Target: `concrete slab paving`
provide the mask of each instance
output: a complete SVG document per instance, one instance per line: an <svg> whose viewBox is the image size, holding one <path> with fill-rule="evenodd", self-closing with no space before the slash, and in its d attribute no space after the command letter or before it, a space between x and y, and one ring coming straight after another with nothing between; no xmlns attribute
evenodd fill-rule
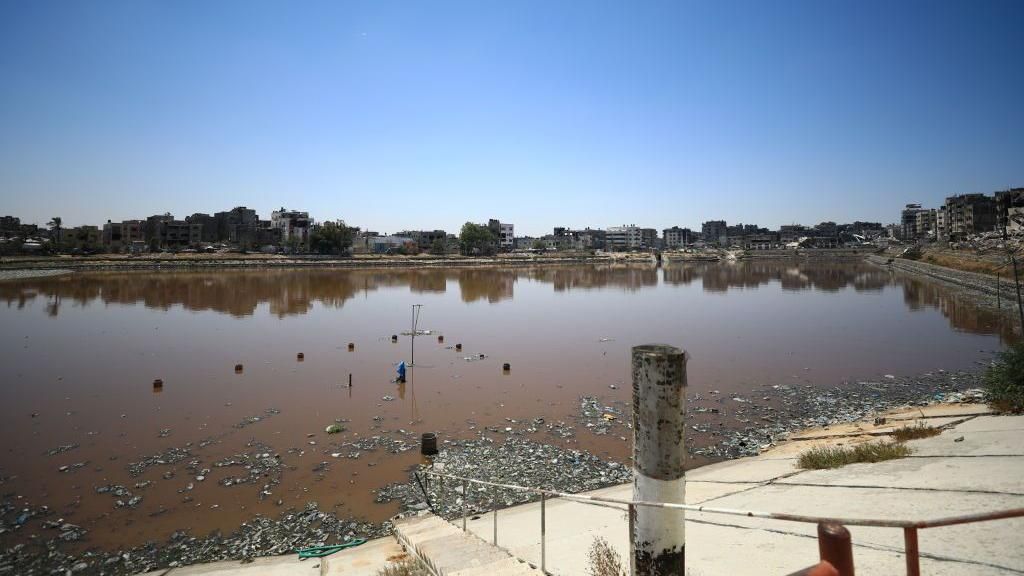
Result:
<svg viewBox="0 0 1024 576"><path fill-rule="evenodd" d="M687 473L687 502L719 507L823 516L919 520L1013 508L1024 508L1024 456L982 456L984 451L1024 452L1024 417L982 417L974 417L935 437L910 442L920 456L873 464L850 465L836 470L798 471L790 452L774 450L765 455L707 466ZM687 516L687 566L690 574L786 574L814 563L818 557L815 525L693 512ZM922 573L953 576L1024 574L1024 518L923 530L919 535ZM596 537L603 537L624 559L628 559L628 522L625 511L551 499L547 506L546 560L552 574L579 575L587 574L587 554ZM906 571L901 529L851 526L858 574L898 574ZM540 563L540 506L534 503L499 512L499 545L529 562ZM494 529L491 516L469 522L469 528L488 540ZM630 499L633 490L629 484L600 490L601 495ZM956 407L942 406L943 419ZM962 430L969 422L976 432L968 434ZM951 441L964 434L964 442Z"/></svg>
<svg viewBox="0 0 1024 576"><path fill-rule="evenodd" d="M740 509L783 511L788 513L820 516L920 520L1023 507L1024 496L1018 496L868 488L847 488L832 486L797 486L774 484L722 498L708 504L717 507ZM1020 534L1024 534L1024 518L963 525L923 530L920 535L920 549L924 554L972 565L995 565L1010 570L1024 570L1024 548ZM695 513L688 517L699 521L740 526L752 529L777 530L813 537L816 529L812 524L784 522L737 516L726 516ZM896 551L903 550L903 535L900 529L848 526L855 543ZM858 573L861 564L871 565L871 554L866 554L863 559L858 557Z"/></svg>
<svg viewBox="0 0 1024 576"><path fill-rule="evenodd" d="M687 481L704 480L702 481L754 483L765 482L785 476L796 472L795 459L780 459L758 456L713 464L686 472Z"/></svg>
<svg viewBox="0 0 1024 576"><path fill-rule="evenodd" d="M1024 456L995 456L980 458L940 457L911 457L870 464L853 464L836 469L804 471L794 476L777 480L778 484L812 484L826 486L848 486L902 488L955 491L980 491L1024 495Z"/></svg>
<svg viewBox="0 0 1024 576"><path fill-rule="evenodd" d="M923 417L927 418L949 416L956 416L961 417L994 414L994 410L983 404L954 404L936 404L920 407L908 407L888 412L883 416L889 419L897 419L918 418ZM873 421L875 418L868 418L867 420Z"/></svg>
<svg viewBox="0 0 1024 576"><path fill-rule="evenodd" d="M400 561L407 558L407 554L394 538L387 537L369 541L361 546L336 553L323 559L320 574L324 576L344 575L349 576L375 576L380 569L391 563Z"/></svg>
<svg viewBox="0 0 1024 576"><path fill-rule="evenodd" d="M251 562L229 561L210 563L170 569L166 571L155 573L167 576L224 576L243 572L247 574L273 576L319 576L321 567L320 559L299 560L297 555L293 555L258 558Z"/></svg>
<svg viewBox="0 0 1024 576"><path fill-rule="evenodd" d="M973 432L1016 431L1020 431L1024 430L1024 417L1000 416L982 416L972 419L956 427L956 429L964 433Z"/></svg>
<svg viewBox="0 0 1024 576"><path fill-rule="evenodd" d="M911 445L915 456L951 456L968 457L991 456L1024 456L1024 448L1019 438L1021 431L1009 431L1003 430L966 432L959 428L945 431L939 436L913 441Z"/></svg>

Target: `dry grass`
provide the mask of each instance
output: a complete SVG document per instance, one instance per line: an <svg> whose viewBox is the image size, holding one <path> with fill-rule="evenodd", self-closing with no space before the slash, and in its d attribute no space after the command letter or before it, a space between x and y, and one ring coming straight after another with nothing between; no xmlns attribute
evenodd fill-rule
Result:
<svg viewBox="0 0 1024 576"><path fill-rule="evenodd" d="M430 572L414 558L410 556L407 556L395 562L390 562L376 572L376 576L431 576Z"/></svg>
<svg viewBox="0 0 1024 576"><path fill-rule="evenodd" d="M839 446L816 447L801 453L798 459L798 467L805 469L830 469L856 463L871 463L906 457L913 451L902 443L877 442L856 445L851 447Z"/></svg>
<svg viewBox="0 0 1024 576"><path fill-rule="evenodd" d="M923 422L918 422L914 427L904 426L893 431L892 435L895 441L900 442L904 442L910 440L932 437L941 434L941 430L924 424Z"/></svg>
<svg viewBox="0 0 1024 576"><path fill-rule="evenodd" d="M982 256L970 252L959 254L952 254L948 252L941 252L933 249L926 251L920 260L929 263L958 270L994 275L1000 270L1005 277L1006 273L1005 266L1001 259L990 255Z"/></svg>
<svg viewBox="0 0 1024 576"><path fill-rule="evenodd" d="M618 554L611 547L606 540L600 537L595 538L588 555L588 573L591 576L626 576L626 570L624 569L622 561Z"/></svg>

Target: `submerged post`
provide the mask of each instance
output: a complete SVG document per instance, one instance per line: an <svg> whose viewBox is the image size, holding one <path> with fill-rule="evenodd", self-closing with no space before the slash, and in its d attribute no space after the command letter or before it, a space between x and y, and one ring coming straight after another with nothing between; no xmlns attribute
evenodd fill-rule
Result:
<svg viewBox="0 0 1024 576"><path fill-rule="evenodd" d="M632 348L633 411L634 448L633 452L634 480L633 497L634 501L684 503L685 478L684 473L684 453L686 366L686 354L678 348L666 345L643 345ZM631 515L631 568L634 576L655 576L685 574L684 531L684 511L648 506L634 506Z"/></svg>

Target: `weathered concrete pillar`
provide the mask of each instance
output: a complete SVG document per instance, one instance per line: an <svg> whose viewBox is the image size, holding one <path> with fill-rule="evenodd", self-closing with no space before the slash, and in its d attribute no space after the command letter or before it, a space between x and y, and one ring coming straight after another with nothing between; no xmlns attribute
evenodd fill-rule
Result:
<svg viewBox="0 0 1024 576"><path fill-rule="evenodd" d="M684 503L685 478L684 473L685 391L686 383L686 354L678 348L666 345L644 345L633 348L632 355L634 448L633 452L634 484L633 499L638 501ZM644 506L634 506L632 516L632 573L637 576L683 575L685 567L684 511Z"/></svg>

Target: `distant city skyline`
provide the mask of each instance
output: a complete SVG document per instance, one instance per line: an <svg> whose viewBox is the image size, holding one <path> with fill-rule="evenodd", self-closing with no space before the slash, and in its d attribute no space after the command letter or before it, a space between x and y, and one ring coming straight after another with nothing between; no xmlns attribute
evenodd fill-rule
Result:
<svg viewBox="0 0 1024 576"><path fill-rule="evenodd" d="M133 219L171 211L177 218L247 206L265 217L281 206L379 231L440 228L456 234L464 222L496 218L516 225L516 235L542 236L557 226L604 228L624 224L698 229L705 219L766 226L862 221L895 222L907 202L937 208L946 196L1024 186L1024 77L1018 35L1024 24L1024 3L1011 1L804 2L548 2L478 3L199 1L0 1L0 212L42 225L57 215L69 226Z"/></svg>

